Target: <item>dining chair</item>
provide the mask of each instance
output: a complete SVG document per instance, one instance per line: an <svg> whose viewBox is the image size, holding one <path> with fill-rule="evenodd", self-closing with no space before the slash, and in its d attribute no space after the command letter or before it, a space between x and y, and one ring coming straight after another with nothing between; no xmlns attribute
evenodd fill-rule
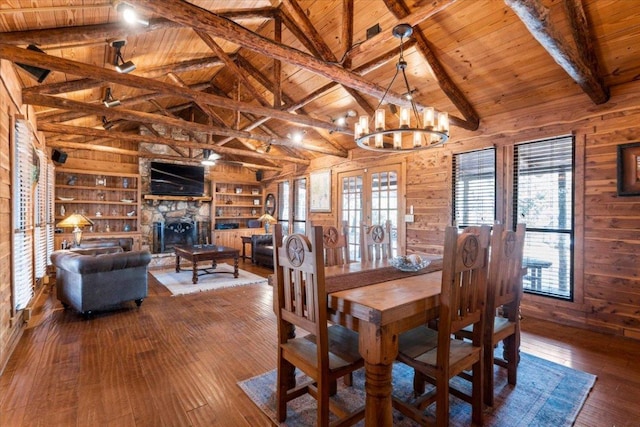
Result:
<svg viewBox="0 0 640 427"><path fill-rule="evenodd" d="M323 227L323 241L325 266L329 266L349 264L350 260L348 241L348 225L347 221L343 221L340 230L333 226Z"/></svg>
<svg viewBox="0 0 640 427"><path fill-rule="evenodd" d="M523 273L522 269L524 241L526 228L524 224L518 224L515 231L504 229L503 224L494 224L491 239L489 269L487 285L486 317L483 338L484 348L483 352L484 380L484 403L493 407L494 399L494 375L493 364L506 368L508 383L515 386L517 381L517 367L519 360L520 328L520 318L519 309L522 292L522 281ZM470 339L472 335L472 328L466 328L458 333L458 337ZM503 342L504 350L502 356L496 355L494 350L501 341Z"/></svg>
<svg viewBox="0 0 640 427"><path fill-rule="evenodd" d="M391 246L391 221L387 220L383 225L371 225L361 224L361 248L361 259L364 261L373 261L391 258L392 257Z"/></svg>
<svg viewBox="0 0 640 427"><path fill-rule="evenodd" d="M423 425L434 422L438 426L446 426L449 422L449 403L450 393L470 403L472 407L472 421L478 425L482 424L483 401L482 336L485 307L490 229L488 225L477 227L476 232L465 232L458 234L456 227L446 227L443 257L442 286L437 316L439 320L437 331L424 325L400 334L397 360L415 369L414 382L421 383L428 382L436 386L409 403L394 396L394 406L403 413ZM472 383L470 395L449 385L449 379L470 370L467 376ZM470 325L474 325L474 332L471 340L456 339L453 334ZM435 420L430 419L423 410L435 402Z"/></svg>
<svg viewBox="0 0 640 427"><path fill-rule="evenodd" d="M339 325L328 326L327 301L324 279L323 244L322 226L313 226L308 237L301 234L292 234L283 239L281 224L275 224L274 245L276 297L276 310L278 331L277 384L276 396L278 421L286 421L288 402L307 393L317 399L317 426L330 425L330 411L339 417L331 425L352 425L364 418L364 405L354 411L349 411L335 399L331 399L337 379L363 367L364 362L358 351L358 334ZM301 384L291 384L290 377L296 368L308 375L308 380ZM292 328L302 329L312 334L314 338L296 337L291 334Z"/></svg>

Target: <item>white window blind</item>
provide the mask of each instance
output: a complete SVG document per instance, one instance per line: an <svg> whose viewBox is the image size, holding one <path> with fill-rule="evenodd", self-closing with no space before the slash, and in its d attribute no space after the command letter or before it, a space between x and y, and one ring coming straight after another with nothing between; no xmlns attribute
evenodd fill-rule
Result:
<svg viewBox="0 0 640 427"><path fill-rule="evenodd" d="M496 179L495 150L492 146L492 148L457 154L453 158L453 218L459 227L484 224L493 224L495 217L495 191Z"/></svg>
<svg viewBox="0 0 640 427"><path fill-rule="evenodd" d="M277 201L278 207L278 215L277 220L282 226L283 234L286 235L290 233L290 229L289 227L290 223L289 220L291 211L289 202L290 198L290 185L289 181L283 181L278 184L278 197Z"/></svg>
<svg viewBox="0 0 640 427"><path fill-rule="evenodd" d="M41 278L46 275L47 259L47 187L47 159L45 154L41 150L36 150L34 178L36 180L35 187L34 214L34 234L35 244L34 248L35 274L35 278Z"/></svg>
<svg viewBox="0 0 640 427"><path fill-rule="evenodd" d="M47 264L51 264L50 256L54 250L55 216L55 167L51 161L47 160L46 177L47 175L47 184L46 213L47 217L46 221L47 251Z"/></svg>
<svg viewBox="0 0 640 427"><path fill-rule="evenodd" d="M12 186L13 196L13 246L12 250L13 262L13 293L14 309L20 310L26 307L34 294L33 287L33 221L34 217L32 195L32 186L34 182L34 158L33 135L27 121L20 119L16 119L14 127L14 162Z"/></svg>
<svg viewBox="0 0 640 427"><path fill-rule="evenodd" d="M528 269L523 281L524 292L541 294L569 300L573 298L572 274L573 246L573 138L569 136L516 145L514 153L514 223L526 223L526 233L523 265Z"/></svg>

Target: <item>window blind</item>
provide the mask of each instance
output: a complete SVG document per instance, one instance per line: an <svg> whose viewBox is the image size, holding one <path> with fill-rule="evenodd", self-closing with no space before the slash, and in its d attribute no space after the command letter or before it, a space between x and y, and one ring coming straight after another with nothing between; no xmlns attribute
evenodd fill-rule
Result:
<svg viewBox="0 0 640 427"><path fill-rule="evenodd" d="M483 224L493 224L495 217L495 190L496 181L495 148L491 148L464 153L455 154L453 158L453 218L459 227Z"/></svg>
<svg viewBox="0 0 640 427"><path fill-rule="evenodd" d="M574 154L573 137L568 136L515 145L514 156L514 198L513 209L514 223L525 223L527 231L525 242L523 265L528 269L523 282L525 291L566 299L573 299L572 279L573 241L573 178Z"/></svg>
<svg viewBox="0 0 640 427"><path fill-rule="evenodd" d="M14 310L20 310L26 307L34 294L33 285L33 222L34 218L32 194L32 186L34 182L34 173L35 169L34 160L33 136L28 122L22 119L16 119L14 126L14 164L12 180L13 198L13 244L12 253Z"/></svg>
<svg viewBox="0 0 640 427"><path fill-rule="evenodd" d="M47 162L46 155L41 151L37 149L34 159L36 168L34 172L35 188L34 213L34 234L35 244L34 248L35 274L35 278L41 278L46 275L47 257L47 186Z"/></svg>

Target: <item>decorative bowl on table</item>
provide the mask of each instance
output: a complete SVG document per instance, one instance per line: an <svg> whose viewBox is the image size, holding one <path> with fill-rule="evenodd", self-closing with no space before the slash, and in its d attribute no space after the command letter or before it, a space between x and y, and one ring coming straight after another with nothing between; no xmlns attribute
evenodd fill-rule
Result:
<svg viewBox="0 0 640 427"><path fill-rule="evenodd" d="M420 270L426 267L430 264L430 260L423 258L416 254L412 254L407 256L399 256L394 258L390 260L390 264L394 267L402 271L409 272L415 272Z"/></svg>

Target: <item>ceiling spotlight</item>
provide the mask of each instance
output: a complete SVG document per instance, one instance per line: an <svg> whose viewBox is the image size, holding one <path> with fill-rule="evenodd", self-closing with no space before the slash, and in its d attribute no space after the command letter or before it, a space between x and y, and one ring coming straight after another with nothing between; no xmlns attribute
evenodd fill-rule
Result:
<svg viewBox="0 0 640 427"><path fill-rule="evenodd" d="M201 162L202 165L209 166L214 166L217 159L218 160L221 156L217 153L216 153L209 149L203 149L203 159Z"/></svg>
<svg viewBox="0 0 640 427"><path fill-rule="evenodd" d="M107 116L102 116L102 121L103 125L102 125L105 130L108 130L114 126L114 123L110 121L105 117Z"/></svg>
<svg viewBox="0 0 640 427"><path fill-rule="evenodd" d="M302 143L303 139L304 132L300 131L297 131L292 134L288 135L292 142L298 144Z"/></svg>
<svg viewBox="0 0 640 427"><path fill-rule="evenodd" d="M103 104L107 107L110 108L118 106L121 104L120 100L116 99L114 99L112 95L111 89L112 88L108 87L106 89L105 96L103 100Z"/></svg>
<svg viewBox="0 0 640 427"><path fill-rule="evenodd" d="M334 123L339 126L343 126L347 125L347 119L351 117L356 117L357 114L355 110L351 109L348 109L344 114L333 120Z"/></svg>
<svg viewBox="0 0 640 427"><path fill-rule="evenodd" d="M265 153L269 153L271 151L272 143L270 142L267 146L265 150Z"/></svg>
<svg viewBox="0 0 640 427"><path fill-rule="evenodd" d="M149 21L140 17L133 7L127 3L121 2L122 3L117 3L115 7L117 12L123 14L123 19L129 24L138 24L142 25L147 26L149 25Z"/></svg>
<svg viewBox="0 0 640 427"><path fill-rule="evenodd" d="M126 40L119 40L111 42L111 46L116 50L115 55L114 62L115 68L118 72L123 73L128 73L132 71L136 68L135 64L131 61L124 61L121 51L122 47L126 45Z"/></svg>

